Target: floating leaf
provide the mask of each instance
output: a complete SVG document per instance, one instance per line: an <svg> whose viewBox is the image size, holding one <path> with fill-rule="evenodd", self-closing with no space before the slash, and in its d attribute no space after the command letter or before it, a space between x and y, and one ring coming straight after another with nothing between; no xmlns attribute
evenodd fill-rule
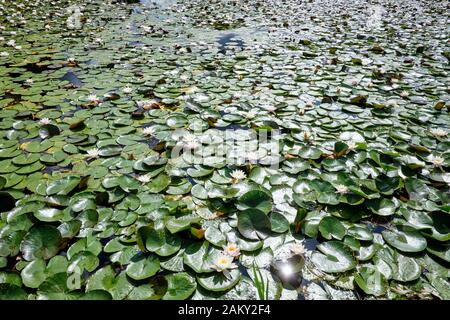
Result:
<svg viewBox="0 0 450 320"><path fill-rule="evenodd" d="M270 235L271 229L271 224L269 219L265 213L259 210L255 209L248 209L241 212L238 216L238 229L241 234L245 237L249 239L255 240L264 239Z"/></svg>
<svg viewBox="0 0 450 320"><path fill-rule="evenodd" d="M59 232L55 227L51 226L35 226L26 234L20 246L20 250L21 250L24 258L29 261L41 258L42 259L48 259L52 257L58 253L62 238Z"/></svg>
<svg viewBox="0 0 450 320"><path fill-rule="evenodd" d="M376 269L372 267L362 267L356 275L355 273L355 281L362 290L367 294L376 296L380 296L384 295L387 291L388 283L386 279L383 274Z"/></svg>
<svg viewBox="0 0 450 320"><path fill-rule="evenodd" d="M195 279L186 273L177 273L166 276L166 279L168 283L167 293L161 298L164 300L183 300L188 298L195 290L197 285Z"/></svg>
<svg viewBox="0 0 450 320"><path fill-rule="evenodd" d="M405 230L399 229L397 230L391 230L393 231L386 230L382 232L383 237L385 241L394 247L402 251L407 252L419 252L424 250L427 246L427 241L419 232L410 230Z"/></svg>
<svg viewBox="0 0 450 320"><path fill-rule="evenodd" d="M181 240L177 237L164 230L156 230L152 229L146 236L145 242L145 246L150 252L154 252L161 256L167 256L171 255L175 253L180 249L181 245Z"/></svg>
<svg viewBox="0 0 450 320"><path fill-rule="evenodd" d="M225 291L230 289L236 285L239 282L241 274L237 269L229 271L229 277L226 277L223 273L218 273L202 274L197 276L197 280L199 285L208 290L213 291Z"/></svg>
<svg viewBox="0 0 450 320"><path fill-rule="evenodd" d="M272 212L270 216L271 230L274 232L279 233L283 233L289 230L289 221L280 213L276 212Z"/></svg>
<svg viewBox="0 0 450 320"><path fill-rule="evenodd" d="M78 176L68 175L70 176L67 176L62 179L57 180L49 184L46 190L47 195L52 195L56 194L65 195L69 194L72 191L80 184L81 180L82 179Z"/></svg>
<svg viewBox="0 0 450 320"><path fill-rule="evenodd" d="M346 233L346 229L345 228L337 218L330 216L329 217L325 217L320 221L319 226L319 230L322 236L326 239L330 240L333 238L340 240L342 240Z"/></svg>
<svg viewBox="0 0 450 320"><path fill-rule="evenodd" d="M160 263L158 257L151 255L146 258L145 256L141 256L133 258L131 263L127 266L126 270L126 274L130 277L136 280L142 280L150 277L157 273L160 269Z"/></svg>
<svg viewBox="0 0 450 320"><path fill-rule="evenodd" d="M356 266L351 250L347 246L342 243L334 240L322 243L316 247L322 252L314 252L311 258L312 262L322 271L331 273L348 271L352 269Z"/></svg>
<svg viewBox="0 0 450 320"><path fill-rule="evenodd" d="M250 208L257 209L265 213L271 212L272 206L271 197L266 193L262 191L258 190L253 190L246 193L240 197L236 207L241 210L245 210Z"/></svg>

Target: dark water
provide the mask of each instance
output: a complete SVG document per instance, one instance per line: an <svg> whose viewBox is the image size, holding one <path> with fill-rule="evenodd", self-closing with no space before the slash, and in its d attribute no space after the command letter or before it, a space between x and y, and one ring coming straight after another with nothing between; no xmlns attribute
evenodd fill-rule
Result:
<svg viewBox="0 0 450 320"><path fill-rule="evenodd" d="M60 78L63 81L68 81L75 86L80 87L83 85L82 81L76 76L74 72L70 71L68 71L64 76Z"/></svg>
<svg viewBox="0 0 450 320"><path fill-rule="evenodd" d="M240 49L242 49L244 45L244 43L241 39L237 39L233 38L238 35L235 33L227 33L223 35L218 38L217 42L219 43L219 52L223 54L225 54L227 49L227 46L230 44Z"/></svg>

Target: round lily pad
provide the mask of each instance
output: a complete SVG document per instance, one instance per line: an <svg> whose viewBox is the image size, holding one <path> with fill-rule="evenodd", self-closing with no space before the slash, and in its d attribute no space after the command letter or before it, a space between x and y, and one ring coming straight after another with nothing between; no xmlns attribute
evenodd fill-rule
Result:
<svg viewBox="0 0 450 320"><path fill-rule="evenodd" d="M137 257L133 259L131 263L127 266L126 273L128 276L136 280L142 280L148 278L152 276L158 272L160 268L159 260L155 255L151 255L147 257L147 258L143 256Z"/></svg>
<svg viewBox="0 0 450 320"><path fill-rule="evenodd" d="M317 248L321 251L319 252L314 252L311 258L312 262L322 271L331 273L342 272L347 271L353 269L356 265L351 249L341 242L334 240L319 244Z"/></svg>
<svg viewBox="0 0 450 320"><path fill-rule="evenodd" d="M216 273L218 272L207 274L201 274L197 276L197 280L199 285L204 288L211 291L224 291L228 290L232 288L239 282L241 275L239 271L235 269L236 270L230 270L228 277L221 273Z"/></svg>
<svg viewBox="0 0 450 320"><path fill-rule="evenodd" d="M271 229L271 224L270 220L265 213L257 209L247 209L238 214L238 229L241 234L248 239L257 240L264 239L270 235Z"/></svg>
<svg viewBox="0 0 450 320"><path fill-rule="evenodd" d="M29 261L34 260L39 258L44 259L48 259L52 257L58 253L61 242L61 236L58 230L53 226L45 225L40 226L35 226L26 234L21 243L20 248L24 258Z"/></svg>
<svg viewBox="0 0 450 320"><path fill-rule="evenodd" d="M401 229L395 230L386 230L382 232L383 237L385 241L394 247L402 251L407 252L419 252L424 250L427 246L427 242L425 238L417 231Z"/></svg>

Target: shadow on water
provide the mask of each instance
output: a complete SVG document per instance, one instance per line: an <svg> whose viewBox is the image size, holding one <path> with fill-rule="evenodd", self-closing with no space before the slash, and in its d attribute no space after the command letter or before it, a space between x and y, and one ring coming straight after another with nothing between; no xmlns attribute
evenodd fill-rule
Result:
<svg viewBox="0 0 450 320"><path fill-rule="evenodd" d="M96 65L100 64L97 62L99 61L94 59L90 59L84 63L87 65Z"/></svg>
<svg viewBox="0 0 450 320"><path fill-rule="evenodd" d="M219 37L220 38L216 41L219 43L219 52L223 54L225 54L228 46L230 44L241 49L243 48L244 44L244 42L240 39L233 38L238 34L234 33L226 33Z"/></svg>
<svg viewBox="0 0 450 320"><path fill-rule="evenodd" d="M63 81L67 81L69 82L75 86L80 87L84 84L82 82L72 71L68 71L64 76L59 79Z"/></svg>

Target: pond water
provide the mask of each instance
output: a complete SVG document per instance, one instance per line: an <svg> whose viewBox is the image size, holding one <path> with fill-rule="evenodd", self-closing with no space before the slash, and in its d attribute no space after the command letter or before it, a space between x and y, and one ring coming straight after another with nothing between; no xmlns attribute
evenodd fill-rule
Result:
<svg viewBox="0 0 450 320"><path fill-rule="evenodd" d="M450 189L449 45L445 33L448 15L444 2L383 0L371 5L363 1L315 0L222 1L218 0L67 1L63 3L40 0L0 3L0 243L0 299L8 299L332 299L449 299Z"/></svg>

